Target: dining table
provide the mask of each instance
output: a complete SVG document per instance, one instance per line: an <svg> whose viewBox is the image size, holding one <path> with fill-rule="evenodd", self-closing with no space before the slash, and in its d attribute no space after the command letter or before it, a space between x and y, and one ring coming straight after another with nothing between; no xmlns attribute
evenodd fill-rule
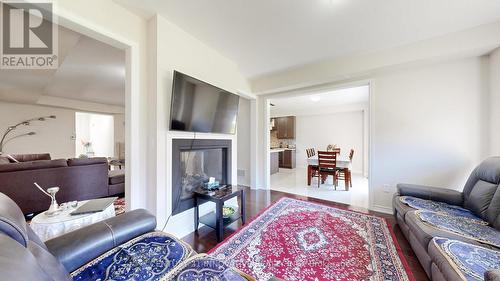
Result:
<svg viewBox="0 0 500 281"><path fill-rule="evenodd" d="M319 164L319 161L317 156L314 156L307 159L307 183L309 187L311 184L312 178L315 168L316 170ZM344 172L348 173L352 168L352 163L348 156L346 155L341 155L343 156L338 156L336 159L336 167L341 168L339 169L344 169ZM346 176L345 178L345 183L347 187L348 185L348 180Z"/></svg>

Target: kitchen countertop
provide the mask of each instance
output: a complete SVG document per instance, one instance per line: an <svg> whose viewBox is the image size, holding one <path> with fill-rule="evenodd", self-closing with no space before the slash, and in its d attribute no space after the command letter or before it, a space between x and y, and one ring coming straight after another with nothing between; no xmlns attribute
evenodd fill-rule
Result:
<svg viewBox="0 0 500 281"><path fill-rule="evenodd" d="M284 152L282 151L289 150L294 151L297 149L293 148L270 148L269 152L271 153L280 152Z"/></svg>

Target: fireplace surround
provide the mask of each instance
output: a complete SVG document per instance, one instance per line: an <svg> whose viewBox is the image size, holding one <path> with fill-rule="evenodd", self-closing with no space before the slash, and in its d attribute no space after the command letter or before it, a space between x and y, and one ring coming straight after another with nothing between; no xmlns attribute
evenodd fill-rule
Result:
<svg viewBox="0 0 500 281"><path fill-rule="evenodd" d="M194 199L192 190L208 182L209 177L213 177L222 184L231 184L231 150L232 144L231 140L225 139L172 139L172 214L174 215L194 207Z"/></svg>

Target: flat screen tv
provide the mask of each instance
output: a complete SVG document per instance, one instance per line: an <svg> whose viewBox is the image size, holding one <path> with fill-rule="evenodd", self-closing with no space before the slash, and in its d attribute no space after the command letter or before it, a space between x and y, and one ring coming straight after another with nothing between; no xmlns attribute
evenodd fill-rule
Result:
<svg viewBox="0 0 500 281"><path fill-rule="evenodd" d="M182 73L174 71L170 120L170 130L209 133L235 134L239 102L239 96Z"/></svg>

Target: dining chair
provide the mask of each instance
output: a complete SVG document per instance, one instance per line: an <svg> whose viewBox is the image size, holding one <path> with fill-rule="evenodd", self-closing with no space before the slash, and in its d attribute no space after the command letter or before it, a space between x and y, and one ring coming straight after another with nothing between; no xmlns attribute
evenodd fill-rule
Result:
<svg viewBox="0 0 500 281"><path fill-rule="evenodd" d="M306 152L307 158L310 158L316 155L316 152L314 148L310 148L306 149Z"/></svg>
<svg viewBox="0 0 500 281"><path fill-rule="evenodd" d="M318 151L318 172L319 176L318 181L318 189L320 186L320 184L326 180L329 175L333 176L333 182L336 189L338 182L338 172L336 160L337 158L337 153L333 151Z"/></svg>
<svg viewBox="0 0 500 281"><path fill-rule="evenodd" d="M351 149L349 153L349 155L350 167L347 169L339 169L338 178L338 180L345 180L347 177L347 180L349 187L352 187L352 175L351 171L352 165L352 161L354 153L354 149ZM347 185L346 188L347 190Z"/></svg>
<svg viewBox="0 0 500 281"><path fill-rule="evenodd" d="M326 149L326 151L332 151L337 148L337 145L335 144L331 145L333 144L329 144Z"/></svg>
<svg viewBox="0 0 500 281"><path fill-rule="evenodd" d="M318 181L319 179L318 166L317 164L308 164L307 170L308 180L308 185L310 185L313 177L318 177ZM316 156L316 152L314 148L308 148L307 150L306 148L306 153L308 160L315 156Z"/></svg>

